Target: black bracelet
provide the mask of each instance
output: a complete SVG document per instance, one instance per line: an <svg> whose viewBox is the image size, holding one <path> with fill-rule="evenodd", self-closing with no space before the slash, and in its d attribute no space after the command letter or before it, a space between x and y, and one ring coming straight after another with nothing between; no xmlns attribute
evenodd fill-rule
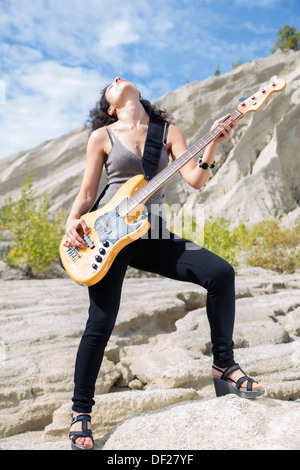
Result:
<svg viewBox="0 0 300 470"><path fill-rule="evenodd" d="M200 156L198 161L198 165L200 169L201 168L205 170L207 169L211 169L215 167L215 162L212 162L214 163L210 165L209 166L207 162L202 162L202 156Z"/></svg>

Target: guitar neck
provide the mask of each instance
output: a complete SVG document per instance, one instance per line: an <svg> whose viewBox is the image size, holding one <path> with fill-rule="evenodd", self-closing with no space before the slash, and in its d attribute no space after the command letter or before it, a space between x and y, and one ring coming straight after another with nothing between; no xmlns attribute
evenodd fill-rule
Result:
<svg viewBox="0 0 300 470"><path fill-rule="evenodd" d="M221 132L216 128L214 128L196 143L182 155L154 177L143 187L132 196L132 197L119 207L119 214L124 217L136 208L140 204L147 200L147 199L170 179L188 162L204 150L210 143L221 135ZM232 126L231 117L237 120L241 118L244 115L236 109L231 115L226 118L223 122Z"/></svg>

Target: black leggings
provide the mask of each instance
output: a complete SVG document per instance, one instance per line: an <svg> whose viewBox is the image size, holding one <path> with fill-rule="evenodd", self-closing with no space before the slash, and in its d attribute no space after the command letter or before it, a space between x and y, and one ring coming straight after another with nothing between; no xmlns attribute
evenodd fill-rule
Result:
<svg viewBox="0 0 300 470"><path fill-rule="evenodd" d="M228 367L234 364L233 353L233 333L235 305L234 270L226 261L202 247L184 239L179 238L165 229L163 235L158 238L151 236L150 232L143 238L137 240L126 246L117 256L109 271L99 283L89 288L90 305L88 321L78 349L75 370L75 387L73 399L73 411L89 413L95 403L93 399L95 384L103 358L105 348L114 327L119 307L123 280L128 266L158 274L172 279L190 282L204 287L207 291L207 313L211 331L212 349L214 364L220 367Z"/></svg>

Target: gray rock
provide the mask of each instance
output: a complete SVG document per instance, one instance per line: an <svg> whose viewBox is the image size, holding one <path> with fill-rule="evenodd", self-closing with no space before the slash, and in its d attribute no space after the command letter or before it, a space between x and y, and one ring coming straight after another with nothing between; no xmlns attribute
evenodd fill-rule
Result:
<svg viewBox="0 0 300 470"><path fill-rule="evenodd" d="M126 436L128 426L140 417L135 415L156 410L157 418L155 433L149 430L149 440L144 442L144 448L154 448L160 435L161 448L170 449L180 443L176 439L184 429L191 429L190 444L184 439L181 446L196 445L200 448L244 448L248 438L248 448L262 448L264 439L267 448L294 448L296 423L286 430L286 419L294 424L298 411L300 392L300 358L299 319L300 273L281 275L261 269L242 269L236 278L237 310L235 333L235 357L245 371L255 379L262 380L266 387L265 397L249 403L231 396L216 400L210 373L211 361L209 328L204 306L205 291L192 284L157 278L147 279L125 279L118 321L108 346L96 387L96 403L93 415L93 426L97 448L117 448L122 432ZM1 305L0 371L1 379L1 433L0 448L29 448L39 449L70 448L67 438L73 386L74 363L77 349L87 316L87 290L68 279L46 280L5 281L0 285ZM213 430L206 424L204 440L193 435L192 416L206 416L205 422L216 422L218 409L222 418ZM174 431L173 437L164 438L164 419L173 419L173 409L181 418L181 425L177 419L168 424ZM224 440L226 417L233 413L233 424L228 424L228 444ZM276 430L272 441L271 427L266 427L266 422L272 422ZM148 298L143 304L144 283L147 283ZM250 419L252 439L246 431L246 421ZM134 434L135 447L140 448L141 442ZM177 404L186 400L186 406Z"/></svg>
<svg viewBox="0 0 300 470"><path fill-rule="evenodd" d="M109 434L99 442L98 448L105 450L138 450L142 449L153 450L238 450L298 450L300 445L300 404L268 399L249 401L232 396L218 398L179 404L161 410L139 414L127 419L113 428ZM291 439L291 427L293 430Z"/></svg>

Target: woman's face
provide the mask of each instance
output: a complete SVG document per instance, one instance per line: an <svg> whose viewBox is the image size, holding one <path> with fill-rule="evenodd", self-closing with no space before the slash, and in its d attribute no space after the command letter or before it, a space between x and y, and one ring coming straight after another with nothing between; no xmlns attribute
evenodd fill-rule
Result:
<svg viewBox="0 0 300 470"><path fill-rule="evenodd" d="M119 77L116 77L114 81L107 87L105 94L105 96L108 102L111 106L117 106L120 100L124 95L125 94L132 94L132 93L138 97L139 99L139 93L137 89L134 84Z"/></svg>

